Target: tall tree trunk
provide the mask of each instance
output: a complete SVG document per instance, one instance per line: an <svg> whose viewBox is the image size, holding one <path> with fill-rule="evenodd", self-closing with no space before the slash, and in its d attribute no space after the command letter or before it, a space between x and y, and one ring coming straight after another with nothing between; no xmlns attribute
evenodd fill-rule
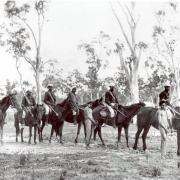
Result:
<svg viewBox="0 0 180 180"><path fill-rule="evenodd" d="M41 94L41 88L40 77L40 73L38 69L36 72L35 78L36 80L36 85L37 99L37 103L40 104L42 103Z"/></svg>
<svg viewBox="0 0 180 180"><path fill-rule="evenodd" d="M175 79L176 85L175 90L176 100L175 104L176 106L180 106L180 72L177 68L175 72Z"/></svg>
<svg viewBox="0 0 180 180"><path fill-rule="evenodd" d="M138 74L137 73L139 72L135 71L130 77L129 82L130 91L131 97L131 103L135 103L139 102L139 95L138 80Z"/></svg>

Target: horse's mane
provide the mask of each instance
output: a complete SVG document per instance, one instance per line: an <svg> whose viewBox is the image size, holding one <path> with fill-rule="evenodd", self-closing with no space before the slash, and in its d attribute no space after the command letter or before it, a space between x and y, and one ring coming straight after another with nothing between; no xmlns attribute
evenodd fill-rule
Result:
<svg viewBox="0 0 180 180"><path fill-rule="evenodd" d="M7 102L7 98L10 96L5 96L4 98L0 100L0 106L5 103L6 100Z"/></svg>
<svg viewBox="0 0 180 180"><path fill-rule="evenodd" d="M139 103L133 104L125 106L123 105L118 105L118 109L123 109L121 108L126 109L130 109L138 105L146 106L145 105L145 104L141 102Z"/></svg>

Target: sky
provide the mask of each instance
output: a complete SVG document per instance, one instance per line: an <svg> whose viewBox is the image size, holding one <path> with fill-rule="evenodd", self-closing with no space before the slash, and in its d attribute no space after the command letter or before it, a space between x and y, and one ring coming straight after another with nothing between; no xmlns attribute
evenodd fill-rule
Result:
<svg viewBox="0 0 180 180"><path fill-rule="evenodd" d="M43 38L42 57L45 59L56 59L60 62L60 67L63 68L65 73L69 72L76 68L81 72L84 73L87 71L87 66L85 63L86 58L82 53L77 47L82 42L87 42L91 40L98 35L101 30L108 34L114 39L121 38L122 36L120 29L117 22L112 13L109 2L108 0L50 0L48 4L47 18L47 22L45 24L43 32ZM155 19L153 15L156 9L160 8L162 6L162 2L158 1L137 1L137 12L140 17L137 33L137 38L148 43L150 41L152 33L152 28L155 22ZM15 60L6 52L4 47L0 47L0 52L1 56L0 61L0 84L1 86L5 84L6 79L10 79L11 81L18 80L18 74L15 67ZM100 72L100 77L103 77L111 75L114 73L119 65L119 61L118 58L109 59L110 63L109 67L107 69ZM29 69L28 65L24 63L21 67L21 72L22 70L24 80L32 81L32 73ZM6 0L0 0L0 23L8 21L4 16L3 8L3 4ZM125 18L119 14L123 23L125 23ZM29 23L33 23L34 18L33 15ZM21 0L21 2L26 2L25 0Z"/></svg>

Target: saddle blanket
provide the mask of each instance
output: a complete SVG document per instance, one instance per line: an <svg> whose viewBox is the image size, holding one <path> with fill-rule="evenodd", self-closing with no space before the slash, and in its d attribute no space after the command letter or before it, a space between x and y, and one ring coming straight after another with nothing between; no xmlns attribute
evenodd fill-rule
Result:
<svg viewBox="0 0 180 180"><path fill-rule="evenodd" d="M115 112L113 108L107 104L105 102L104 106L108 108L110 118L114 118L115 114ZM106 114L102 111L102 112L99 113L102 115L102 116ZM105 117L108 115L107 113Z"/></svg>
<svg viewBox="0 0 180 180"><path fill-rule="evenodd" d="M51 111L52 113L52 110L48 105L44 103L43 105L45 108L45 114L48 115Z"/></svg>

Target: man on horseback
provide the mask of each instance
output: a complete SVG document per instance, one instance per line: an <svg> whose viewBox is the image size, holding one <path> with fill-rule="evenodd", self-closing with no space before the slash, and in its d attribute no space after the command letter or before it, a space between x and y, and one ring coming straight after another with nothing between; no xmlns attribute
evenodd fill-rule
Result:
<svg viewBox="0 0 180 180"><path fill-rule="evenodd" d="M76 94L76 90L77 90L74 86L74 89L73 87L70 93L69 93L67 98L66 101L69 105L70 109L71 113L72 111L74 125L78 124L77 123L77 117L79 113L78 100ZM64 113L67 114L67 112Z"/></svg>
<svg viewBox="0 0 180 180"><path fill-rule="evenodd" d="M47 108L46 109L46 113L50 116L47 116L46 123L48 123L48 121L51 117L53 114L54 113L56 113L54 109L55 109L56 101L56 97L53 91L53 84L48 84L47 89L48 87L48 91L45 92L44 99L44 103L49 107Z"/></svg>
<svg viewBox="0 0 180 180"><path fill-rule="evenodd" d="M108 90L105 94L105 102L108 109L110 113L110 116L113 120L113 127L117 126L116 125L115 118L115 110L117 110L117 107L119 103L118 104L118 100L114 92L115 88L115 87L111 85L112 86L108 86L110 87L109 92Z"/></svg>
<svg viewBox="0 0 180 180"><path fill-rule="evenodd" d="M165 102L166 105L170 105L170 84L167 84L163 87L165 88L164 91L162 91L159 95L159 106L163 100L164 103Z"/></svg>
<svg viewBox="0 0 180 180"><path fill-rule="evenodd" d="M29 119L30 117L34 117L33 112L34 108L36 104L34 97L32 96L32 92L29 90L27 90L26 93L23 98L22 101L21 105L23 110L25 111L25 119Z"/></svg>

